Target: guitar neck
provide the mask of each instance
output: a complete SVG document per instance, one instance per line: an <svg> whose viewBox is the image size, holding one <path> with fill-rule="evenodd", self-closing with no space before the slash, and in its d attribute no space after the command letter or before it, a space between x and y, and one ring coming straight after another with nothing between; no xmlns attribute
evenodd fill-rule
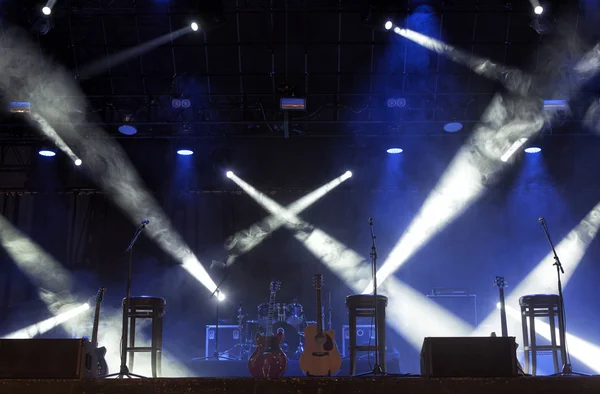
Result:
<svg viewBox="0 0 600 394"><path fill-rule="evenodd" d="M501 328L502 333L502 337L508 337L507 322L506 311L505 306L505 302L504 289L505 288L501 287L499 288L500 306Z"/></svg>
<svg viewBox="0 0 600 394"><path fill-rule="evenodd" d="M318 287L316 290L316 294L317 316L317 326L318 334L322 334L323 330L323 312L322 305L321 292L321 288Z"/></svg>
<svg viewBox="0 0 600 394"><path fill-rule="evenodd" d="M273 334L272 330L273 326L274 305L275 301L275 292L271 292L269 300L268 313L267 326L266 335L268 336L272 336Z"/></svg>
<svg viewBox="0 0 600 394"><path fill-rule="evenodd" d="M92 335L92 348L97 348L98 340L98 328L99 322L100 304L98 301L96 304L94 316Z"/></svg>

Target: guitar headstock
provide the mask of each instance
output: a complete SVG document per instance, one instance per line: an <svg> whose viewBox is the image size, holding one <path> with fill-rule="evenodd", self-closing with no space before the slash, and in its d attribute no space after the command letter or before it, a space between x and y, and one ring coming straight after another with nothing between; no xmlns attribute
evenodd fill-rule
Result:
<svg viewBox="0 0 600 394"><path fill-rule="evenodd" d="M322 274L315 274L313 278L313 285L314 285L316 289L321 289L323 285L324 281L323 276Z"/></svg>
<svg viewBox="0 0 600 394"><path fill-rule="evenodd" d="M274 280L270 282L270 292L273 293L274 293L280 290L281 286L281 281L275 280Z"/></svg>
<svg viewBox="0 0 600 394"><path fill-rule="evenodd" d="M101 303L103 299L106 289L105 287L101 287L97 292L96 299L96 303Z"/></svg>
<svg viewBox="0 0 600 394"><path fill-rule="evenodd" d="M506 283L504 277L498 276L497 275L494 282L495 286L496 286L503 289L504 288L506 287Z"/></svg>

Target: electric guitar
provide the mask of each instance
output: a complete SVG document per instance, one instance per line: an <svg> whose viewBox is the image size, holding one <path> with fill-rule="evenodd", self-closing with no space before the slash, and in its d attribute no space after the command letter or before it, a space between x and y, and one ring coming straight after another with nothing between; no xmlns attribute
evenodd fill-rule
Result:
<svg viewBox="0 0 600 394"><path fill-rule="evenodd" d="M270 294L268 312L267 326L265 336L258 332L255 339L257 347L250 357L248 363L248 371L252 377L261 377L274 378L281 377L286 371L288 362L287 357L280 347L284 337L283 331L279 331L274 336L273 331L273 319L275 303L275 294L280 289L281 283L273 280L270 284Z"/></svg>
<svg viewBox="0 0 600 394"><path fill-rule="evenodd" d="M102 287L98 290L96 297L96 305L94 314L94 318L92 334L92 351L95 355L97 362L97 372L98 376L103 376L108 374L108 367L107 363L105 359L106 351L106 347L98 347L98 329L99 323L100 305L103 299L104 293L106 290L106 288Z"/></svg>
<svg viewBox="0 0 600 394"><path fill-rule="evenodd" d="M505 304L505 300L504 289L506 285L504 277L496 276L495 281L495 285L499 288L500 309L501 327L502 337L508 337L507 326L507 322Z"/></svg>
<svg viewBox="0 0 600 394"><path fill-rule="evenodd" d="M341 369L342 361L340 353L335 342L335 331L331 329L324 331L323 326L322 302L321 291L323 283L323 279L322 275L316 274L313 279L316 290L317 310L317 323L306 327L304 331L305 345L299 361L301 370L308 376L330 376L336 373Z"/></svg>
<svg viewBox="0 0 600 394"><path fill-rule="evenodd" d="M500 315L501 321L501 329L502 337L508 337L507 323L507 319L505 305L505 296L504 291L506 284L504 277L496 276L494 283L497 286L499 290ZM524 375L522 367L517 358L516 362L519 374ZM515 352L518 350L519 344L515 342Z"/></svg>

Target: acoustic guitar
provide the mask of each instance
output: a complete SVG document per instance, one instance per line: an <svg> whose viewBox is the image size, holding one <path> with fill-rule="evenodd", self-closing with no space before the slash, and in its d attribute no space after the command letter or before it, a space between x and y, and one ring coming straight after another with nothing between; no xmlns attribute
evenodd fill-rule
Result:
<svg viewBox="0 0 600 394"><path fill-rule="evenodd" d="M342 361L340 353L335 342L335 331L331 329L324 331L323 326L322 302L321 291L323 283L323 279L322 275L318 274L314 276L314 285L316 289L317 311L317 323L306 327L304 331L305 345L299 361L301 370L308 376L332 376L340 370L342 365Z"/></svg>
<svg viewBox="0 0 600 394"><path fill-rule="evenodd" d="M248 371L252 377L259 377L274 378L281 377L285 372L287 368L287 357L280 347L284 337L283 331L279 331L274 336L273 331L273 319L275 303L275 294L280 289L281 283L273 280L270 284L270 292L267 325L265 335L258 332L255 339L257 347L250 357L248 363Z"/></svg>
<svg viewBox="0 0 600 394"><path fill-rule="evenodd" d="M98 290L96 297L96 303L94 315L94 319L92 333L92 339L91 343L94 355L97 362L97 372L98 376L103 376L109 374L107 363L105 357L107 351L105 347L98 347L98 332L100 309L100 305L103 299L104 293L106 290L106 288L102 287Z"/></svg>

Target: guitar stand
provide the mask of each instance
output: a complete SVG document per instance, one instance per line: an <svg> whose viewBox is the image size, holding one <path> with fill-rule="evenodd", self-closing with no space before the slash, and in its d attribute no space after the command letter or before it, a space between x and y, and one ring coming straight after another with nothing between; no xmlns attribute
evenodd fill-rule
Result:
<svg viewBox="0 0 600 394"><path fill-rule="evenodd" d="M306 373L306 376L309 377L331 377L332 375L331 376L331 371L329 370L327 375L322 375L324 376L318 375L311 375L310 373Z"/></svg>

